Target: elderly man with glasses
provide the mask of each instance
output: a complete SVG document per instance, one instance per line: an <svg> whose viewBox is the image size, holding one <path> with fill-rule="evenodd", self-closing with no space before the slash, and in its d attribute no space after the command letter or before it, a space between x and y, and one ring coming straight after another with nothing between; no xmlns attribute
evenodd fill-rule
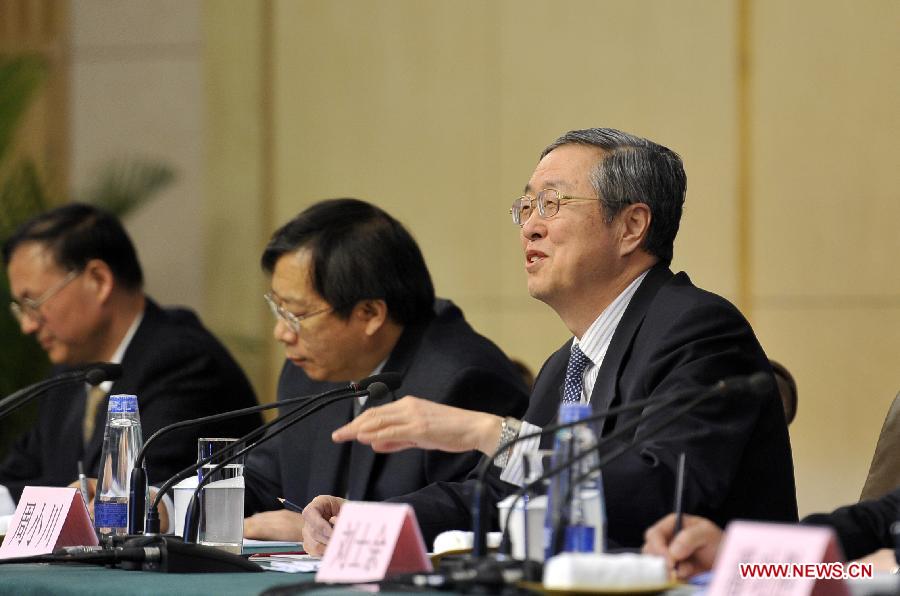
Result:
<svg viewBox="0 0 900 596"><path fill-rule="evenodd" d="M669 270L686 191L686 177L678 154L654 142L612 129L590 129L567 132L544 150L522 196L513 202L511 216L518 229L529 294L551 306L574 337L548 358L535 382L528 410L522 420L510 420L424 402L412 397L371 410L333 434L336 441L356 440L387 452L412 446L450 450L475 449L491 455L501 442L552 425L562 402L589 403L595 413L649 399L653 405L678 392L699 393L722 378L762 371L771 375L770 366L747 321L730 302L694 286L686 274ZM735 517L796 521L797 513L791 453L784 416L774 387L763 395L739 395L709 399L679 419L652 431L677 407L645 407L605 419L598 427L606 452L631 447L603 469L609 541L620 546L640 547L644 530L672 509L678 455L686 453L684 511L706 515L720 524ZM471 528L470 508L473 480L461 483L437 485L395 499L411 503L427 538L442 530ZM331 535L330 519L339 513L342 498L321 495L305 508L304 547L311 553L321 552ZM491 495L496 501L522 483L522 452L539 447L536 438L521 444L492 468Z"/></svg>
<svg viewBox="0 0 900 596"><path fill-rule="evenodd" d="M0 468L0 512L9 513L25 485L67 485L78 477L77 463L81 460L89 477L98 475L109 392L136 394L145 437L169 423L253 405L257 402L247 379L225 348L205 329L193 313L184 309L163 309L143 293L143 274L134 246L118 219L94 206L72 203L42 214L21 226L4 245L3 254L13 298L10 308L23 333L33 335L54 365L53 374L99 360L122 363L123 377L90 390L84 386L68 386L49 391L40 402L37 424L16 441ZM156 444L148 453L150 482L160 482L196 460L196 438L203 436L241 436L262 422L260 418L249 416L172 435L166 442Z"/></svg>
<svg viewBox="0 0 900 596"><path fill-rule="evenodd" d="M520 416L527 406L527 390L518 371L498 347L472 330L455 304L436 299L430 275L416 241L398 221L378 207L356 199L334 199L312 205L274 233L262 256L262 266L271 278L271 290L264 296L275 318L274 337L283 345L286 358L278 385L279 399L319 393L384 371L403 375L396 395L417 394L427 403L486 412L491 416ZM411 492L431 483L463 480L480 459L477 451L450 453L415 449L393 454L376 454L365 446L333 443L331 432L370 409L391 401L392 394L379 398L344 400L328 405L251 454L245 464L246 507L252 515L245 520L245 537L300 540L303 520L298 513L284 509L277 497L304 504L318 494L336 494L354 499L376 501Z"/></svg>

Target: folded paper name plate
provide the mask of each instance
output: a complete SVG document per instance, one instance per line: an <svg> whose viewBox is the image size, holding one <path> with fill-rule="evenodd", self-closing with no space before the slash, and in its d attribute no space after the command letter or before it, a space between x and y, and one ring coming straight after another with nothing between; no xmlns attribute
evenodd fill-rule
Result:
<svg viewBox="0 0 900 596"><path fill-rule="evenodd" d="M563 553L550 558L544 565L543 586L545 590L560 590L621 591L636 592L661 590L671 586L668 576L665 561L662 557L629 553L615 554L575 553Z"/></svg>

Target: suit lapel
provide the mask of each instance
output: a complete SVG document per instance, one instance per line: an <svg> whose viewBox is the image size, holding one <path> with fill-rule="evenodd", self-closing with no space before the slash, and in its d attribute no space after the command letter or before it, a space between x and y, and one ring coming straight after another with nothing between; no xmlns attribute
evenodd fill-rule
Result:
<svg viewBox="0 0 900 596"><path fill-rule="evenodd" d="M665 264L657 264L650 270L630 301L614 333L600 368L591 393L591 404L594 412L601 412L618 404L620 398L617 394L617 379L631 345L649 307L661 286L674 276ZM601 435L613 426L613 419L604 419L601 429Z"/></svg>
<svg viewBox="0 0 900 596"><path fill-rule="evenodd" d="M536 379L529 402L529 406L523 418L528 422L540 427L546 427L555 421L558 413L558 409L561 402L564 383L565 372L571 347L572 340L569 340L548 359L542 367ZM542 439L541 448L548 448L553 438L546 434Z"/></svg>
<svg viewBox="0 0 900 596"><path fill-rule="evenodd" d="M378 454L368 445L364 445L354 441L351 446L349 467L348 490L347 495L352 500L365 500L370 491L369 483L374 469L382 455ZM421 341L425 328L425 324L405 328L381 372L398 372L405 375ZM369 397L363 407L362 411L391 402L395 399L395 394L391 392L376 401ZM403 380L396 393L403 396Z"/></svg>
<svg viewBox="0 0 900 596"><path fill-rule="evenodd" d="M366 500L369 492L369 483L377 463L384 455L376 453L371 446L352 441L350 452L350 460L347 496L352 500ZM370 396L366 401L363 410L388 403L393 400L393 394L383 395L379 400L373 400Z"/></svg>
<svg viewBox="0 0 900 596"><path fill-rule="evenodd" d="M328 494L344 496L349 482L353 477L353 471L348 472L347 455L351 447L346 444L335 444L331 439L331 432L351 420L353 408L351 399L342 399L324 408L315 417L323 422L315 425L315 436L309 437L310 443L326 447L315 451L312 455L316 462L307 462L307 485L305 494L311 499L317 495ZM290 450L289 446L283 442L282 449ZM291 471L287 471L289 477L298 476ZM288 462L291 458L285 458Z"/></svg>

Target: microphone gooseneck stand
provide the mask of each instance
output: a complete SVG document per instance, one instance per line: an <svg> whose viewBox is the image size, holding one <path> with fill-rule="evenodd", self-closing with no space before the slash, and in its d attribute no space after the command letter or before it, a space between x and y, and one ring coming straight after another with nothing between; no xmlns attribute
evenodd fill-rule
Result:
<svg viewBox="0 0 900 596"><path fill-rule="evenodd" d="M80 382L85 382L95 386L105 381L118 379L122 373L121 365L113 363L94 363L82 367L77 370L67 372L39 382L21 389L0 400L0 418L4 417L53 388L69 384L76 384Z"/></svg>
<svg viewBox="0 0 900 596"><path fill-rule="evenodd" d="M300 411L303 406L333 394L364 389L375 382L382 382L392 389L398 387L402 379L402 373L386 372L365 378L358 382L310 396L302 396L217 414L176 422L158 430L146 441L136 457L130 480L129 502L132 507L132 512L129 516L129 534L141 534L144 529L147 482L146 460L145 456L150 445L163 436L174 430L211 423L297 403L302 404L278 419L262 425L241 438L238 442L246 442L263 433L276 423ZM167 492L172 485L197 470L198 466L207 464L211 459L195 464L179 472L161 493ZM233 447L229 446L211 455L213 459L220 457ZM146 527L147 533L159 533L158 518L155 526Z"/></svg>
<svg viewBox="0 0 900 596"><path fill-rule="evenodd" d="M143 523L145 515L146 494L148 483L145 456L150 445L154 443L160 437L176 430L256 413L266 410L316 399L347 390L347 387L341 387L312 396L303 396L228 412L176 422L160 429L150 436L136 455L130 479L129 492L129 502L132 506L132 512L129 516L128 534L141 534L144 529ZM268 425L263 425L245 435L245 440L254 437L266 429ZM213 455L213 457L219 456L230 450L230 446ZM299 407L291 411L286 416L298 411ZM147 527L148 533L152 529Z"/></svg>
<svg viewBox="0 0 900 596"><path fill-rule="evenodd" d="M200 492L222 468L258 446L277 436L309 415L330 404L345 399L359 397L369 394L369 389L342 395L334 395L318 401L303 412L293 412L282 419L282 425L259 440L241 449L226 457L206 474L201 479L191 498L185 514L184 527L184 543L197 543L199 531L199 496ZM227 452L230 448L226 447L222 452ZM216 459L215 454L208 459ZM154 507L151 511L155 511Z"/></svg>

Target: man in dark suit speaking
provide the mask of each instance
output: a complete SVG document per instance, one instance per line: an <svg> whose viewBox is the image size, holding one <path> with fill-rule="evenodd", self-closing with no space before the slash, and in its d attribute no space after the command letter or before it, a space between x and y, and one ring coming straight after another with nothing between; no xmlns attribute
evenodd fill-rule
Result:
<svg viewBox="0 0 900 596"><path fill-rule="evenodd" d="M497 347L470 327L457 307L446 300L436 300L431 279L416 241L397 220L373 205L354 199L335 199L314 204L274 233L262 257L262 266L271 276L271 290L265 297L276 318L274 336L284 347L286 359L278 385L279 399L319 393L380 372L398 372L403 376L397 395L417 394L427 403L518 416L527 406L527 390L518 371ZM394 399L390 394L377 401L342 400L325 407L250 454L245 467L247 510L255 514L245 519L245 537L300 540L302 517L281 507L277 496L302 504L320 494L337 494L355 499L377 501L414 491L433 482L462 480L480 460L477 452L450 453L415 449L393 454L377 454L364 445L334 444L330 434L360 413Z"/></svg>
<svg viewBox="0 0 900 596"><path fill-rule="evenodd" d="M725 377L772 370L751 328L736 308L722 298L693 286L686 274L669 271L686 189L686 175L676 153L651 141L608 128L568 132L545 149L523 195L512 203L511 215L519 227L529 294L552 307L574 337L549 358L538 376L524 420L508 420L422 402L411 397L374 410L334 433L336 441L359 440L383 452L414 446L442 449L472 449L492 454L500 441L552 424L561 402L590 403L595 412L647 398L663 398L679 390L701 390ZM609 449L633 443L635 447L603 469L610 542L623 546L641 546L643 531L672 508L678 454L686 453L684 508L721 522L737 517L794 521L797 515L791 454L784 417L774 386L766 395L711 399L653 435L646 431L667 415L666 408L633 412L605 420L602 437L643 415L636 429L607 445ZM470 528L471 482L438 484L397 499L412 503L424 534L430 539L441 530ZM321 496L305 508L304 545L309 552L321 552L332 530L328 520L339 511L341 499ZM495 500L522 482L521 452L537 448L537 439L516 449L491 483ZM437 422L426 426L416 422L425 416Z"/></svg>
<svg viewBox="0 0 900 596"><path fill-rule="evenodd" d="M71 203L36 217L19 228L2 248L14 302L10 306L24 333L34 335L54 365L54 374L91 362L106 361L122 363L122 377L91 390L82 385L53 389L42 399L37 424L18 440L0 467L0 500L9 508L26 485L64 486L78 478L77 461L83 461L87 475L96 477L99 469L109 392L137 394L144 437L173 422L255 405L256 401L252 388L236 362L190 310L161 308L143 292L143 274L134 246L121 224L113 215L90 205ZM198 436L241 436L261 423L259 416L249 416L176 433L148 449L149 482L159 483L196 460Z"/></svg>

